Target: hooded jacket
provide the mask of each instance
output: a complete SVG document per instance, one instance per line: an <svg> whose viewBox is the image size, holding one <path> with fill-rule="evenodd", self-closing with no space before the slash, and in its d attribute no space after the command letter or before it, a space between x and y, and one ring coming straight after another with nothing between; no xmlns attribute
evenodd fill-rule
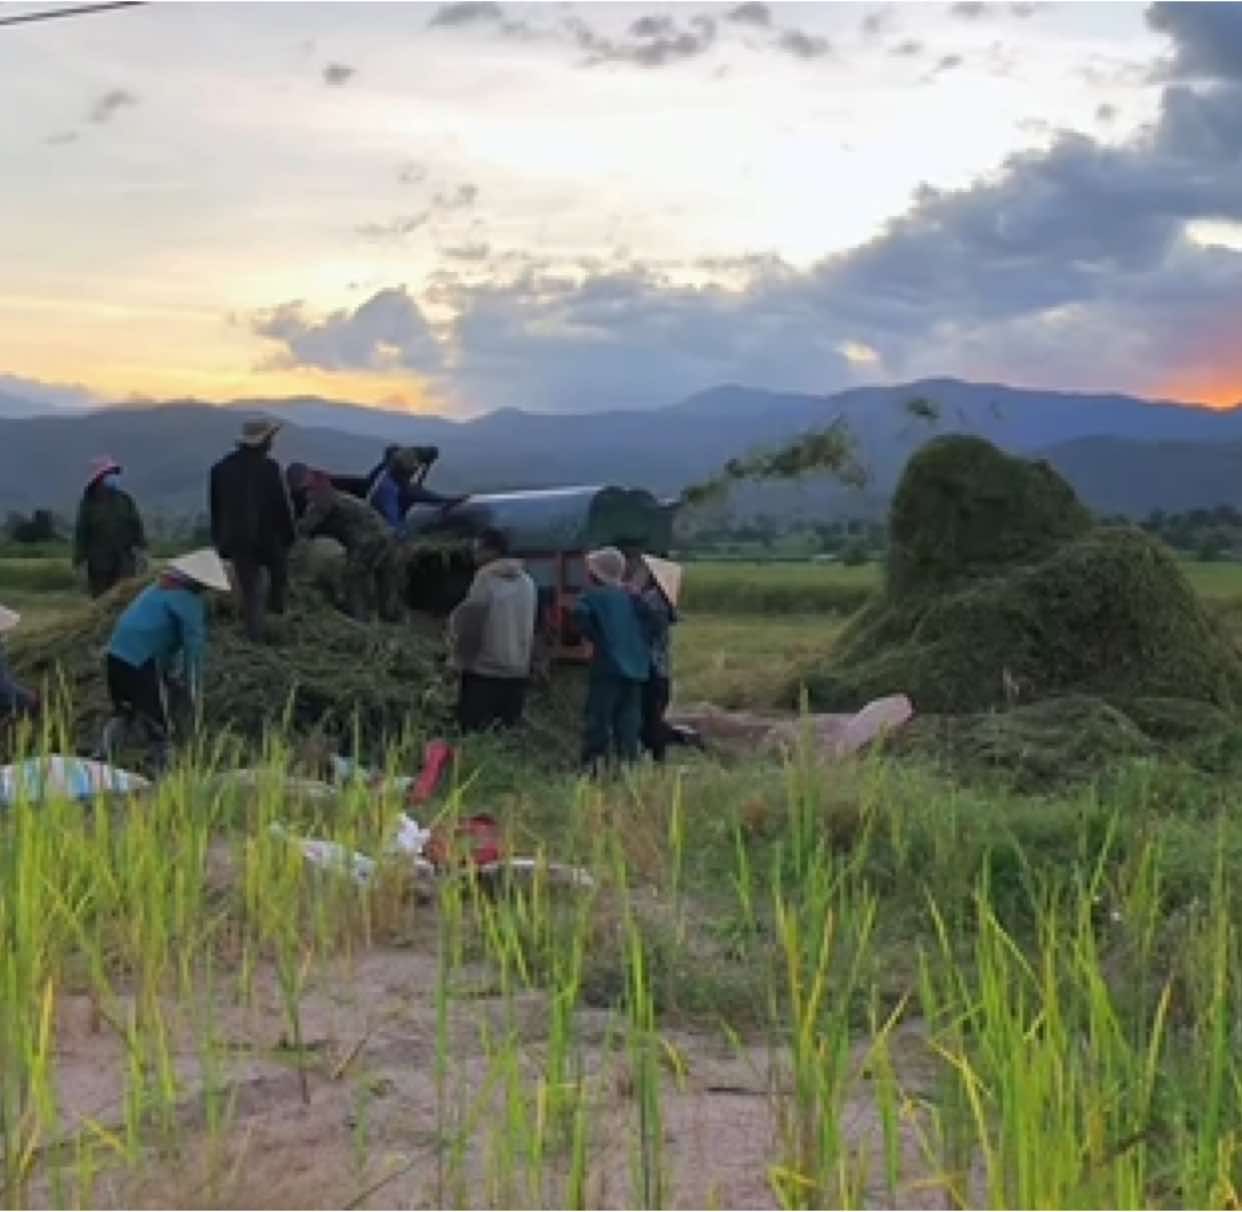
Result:
<svg viewBox="0 0 1242 1212"><path fill-rule="evenodd" d="M449 616L450 661L455 668L481 676L501 678L526 678L530 676L537 607L537 588L519 559L503 558L487 563L477 571L467 596Z"/></svg>

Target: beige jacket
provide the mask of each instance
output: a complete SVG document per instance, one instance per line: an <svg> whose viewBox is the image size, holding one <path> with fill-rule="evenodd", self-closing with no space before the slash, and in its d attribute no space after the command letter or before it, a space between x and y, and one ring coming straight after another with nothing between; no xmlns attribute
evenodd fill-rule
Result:
<svg viewBox="0 0 1242 1212"><path fill-rule="evenodd" d="M518 559L499 559L478 569L467 596L451 614L448 623L450 663L459 670L489 677L525 678L530 676L537 606L537 588Z"/></svg>

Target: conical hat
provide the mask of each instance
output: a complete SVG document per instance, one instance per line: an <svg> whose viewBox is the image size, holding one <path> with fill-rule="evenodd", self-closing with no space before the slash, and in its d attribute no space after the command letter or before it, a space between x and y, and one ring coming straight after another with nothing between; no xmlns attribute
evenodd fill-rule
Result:
<svg viewBox="0 0 1242 1212"><path fill-rule="evenodd" d="M209 588L228 592L230 585L225 568L217 552L212 548L204 548L176 558L169 565L170 570Z"/></svg>
<svg viewBox="0 0 1242 1212"><path fill-rule="evenodd" d="M16 612L10 610L0 605L0 635L7 633L17 626L21 616Z"/></svg>
<svg viewBox="0 0 1242 1212"><path fill-rule="evenodd" d="M643 559L652 576L672 606L677 606L683 578L683 569L680 564L649 555L643 555Z"/></svg>

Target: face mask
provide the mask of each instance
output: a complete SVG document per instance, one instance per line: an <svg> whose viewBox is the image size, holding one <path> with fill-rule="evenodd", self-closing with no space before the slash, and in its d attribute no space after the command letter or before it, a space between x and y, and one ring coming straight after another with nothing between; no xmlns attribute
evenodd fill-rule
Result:
<svg viewBox="0 0 1242 1212"><path fill-rule="evenodd" d="M119 474L115 472L111 472L101 477L101 484L107 488L113 489L118 488Z"/></svg>

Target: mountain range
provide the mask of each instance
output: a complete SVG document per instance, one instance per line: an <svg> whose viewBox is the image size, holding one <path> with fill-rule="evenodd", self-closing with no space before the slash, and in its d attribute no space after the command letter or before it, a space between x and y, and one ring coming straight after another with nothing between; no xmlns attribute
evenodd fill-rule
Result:
<svg viewBox="0 0 1242 1212"><path fill-rule="evenodd" d="M110 406L76 412L45 409L11 396L0 396L0 509L72 508L90 458L105 452L123 461L127 485L148 512L195 514L205 507L206 469L229 448L247 415L272 415L285 423L276 448L281 461L299 460L337 472L361 473L375 464L386 442L436 444L442 452L429 484L446 491L485 491L589 483L638 485L668 496L715 471L728 459L844 418L855 435L873 480L862 495L821 478L790 485L746 487L737 495L742 511L874 514L881 512L909 454L931 436L952 431L979 434L1016 453L1046 459L1069 479L1087 503L1101 512L1141 515L1157 507L1170 511L1228 503L1242 507L1242 407L1215 409L1122 396L1040 391L944 378L891 386L859 388L828 396L780 393L727 384L667 406L641 410L549 415L507 408L464 421L381 410L315 398L238 400L226 407L185 401L139 406ZM935 416L907 407L912 398L931 402Z"/></svg>

